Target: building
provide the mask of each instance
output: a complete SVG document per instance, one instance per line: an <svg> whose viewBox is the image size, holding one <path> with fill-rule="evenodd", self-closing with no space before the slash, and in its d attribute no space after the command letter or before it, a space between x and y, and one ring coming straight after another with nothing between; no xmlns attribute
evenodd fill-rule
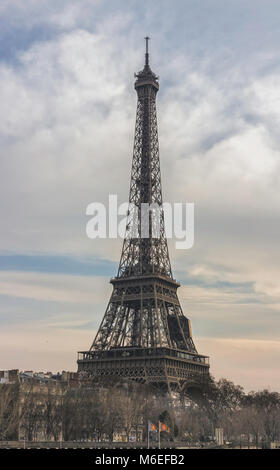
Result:
<svg viewBox="0 0 280 470"><path fill-rule="evenodd" d="M146 38L145 64L143 70L136 74L135 88L138 96L133 159L126 231L117 276L111 279L113 291L104 316L96 336L89 350L78 353L78 370L81 380L98 381L117 381L121 379L130 379L151 384L164 392L178 391L182 392L200 389L209 380L209 358L198 353L193 340L190 321L184 314L177 295L177 290L180 284L173 278L165 232L163 202L162 197L159 152L156 107L156 96L159 89L158 76L152 72L149 63L148 38ZM157 212L154 216L152 204L157 206ZM149 207L144 218L142 211ZM157 234L153 234L156 226Z"/></svg>
<svg viewBox="0 0 280 470"><path fill-rule="evenodd" d="M10 370L4 370L0 371L0 384L11 384L18 383L19 381L19 370L17 369L12 369Z"/></svg>

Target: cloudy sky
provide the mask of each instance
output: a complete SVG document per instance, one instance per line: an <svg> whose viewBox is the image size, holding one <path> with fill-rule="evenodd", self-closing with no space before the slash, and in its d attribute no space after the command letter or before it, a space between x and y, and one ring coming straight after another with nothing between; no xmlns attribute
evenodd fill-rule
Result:
<svg viewBox="0 0 280 470"><path fill-rule="evenodd" d="M280 252L279 248L280 226L280 48L280 6L278 0L176 0L172 2L163 0L2 0L0 4L0 127L1 156L0 183L1 206L0 269L0 369L11 368L58 371L76 369L76 351L88 349L103 315L111 290L109 278L116 275L122 240L91 240L86 237L86 206L93 201L108 203L108 193L117 194L120 202L127 201L133 143L136 97L133 74L142 68L144 56L144 35L151 35L151 66L160 77L158 113L163 191L165 201L186 201L195 203L195 244L191 250L176 250L173 240L169 242L174 275L183 284L178 293L186 315L191 319L195 341L199 351L211 356L211 371L217 378L226 377L250 390L266 387L280 391L279 359L280 355Z"/></svg>

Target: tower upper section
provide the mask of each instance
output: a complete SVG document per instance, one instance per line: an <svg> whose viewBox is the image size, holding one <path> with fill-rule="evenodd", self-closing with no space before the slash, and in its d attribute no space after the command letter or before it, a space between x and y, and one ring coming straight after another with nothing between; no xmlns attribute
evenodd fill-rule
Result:
<svg viewBox="0 0 280 470"><path fill-rule="evenodd" d="M146 42L145 64L143 70L135 74L136 80L135 84L135 88L136 90L146 85L150 85L155 88L157 92L159 88L158 78L160 78L155 74L152 71L149 64L149 55L148 42L150 38L148 37L145 38Z"/></svg>
<svg viewBox="0 0 280 470"><path fill-rule="evenodd" d="M152 275L160 275L172 279L172 275L165 232L164 216L162 196L158 137L156 107L156 95L159 88L158 78L152 71L149 64L148 37L146 37L146 45L145 64L143 70L136 74L135 88L138 96L136 118L134 146L131 177L126 233L117 277L130 277Z"/></svg>

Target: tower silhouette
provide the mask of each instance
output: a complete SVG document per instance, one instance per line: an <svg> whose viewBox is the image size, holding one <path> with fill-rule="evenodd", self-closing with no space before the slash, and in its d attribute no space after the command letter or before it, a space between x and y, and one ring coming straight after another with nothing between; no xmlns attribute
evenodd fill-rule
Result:
<svg viewBox="0 0 280 470"><path fill-rule="evenodd" d="M81 377L101 380L106 377L116 381L120 377L158 385L164 390L183 390L189 387L198 386L209 378L209 357L198 354L192 338L190 321L184 316L177 294L177 288L181 285L173 279L164 225L164 212L162 206L162 197L156 107L156 96L159 89L158 77L152 72L149 64L148 37L146 37L146 46L145 63L143 70L136 74L135 88L138 96L133 157L126 231L117 276L111 280L113 291L99 329L89 351L80 352L78 358L78 371Z"/></svg>

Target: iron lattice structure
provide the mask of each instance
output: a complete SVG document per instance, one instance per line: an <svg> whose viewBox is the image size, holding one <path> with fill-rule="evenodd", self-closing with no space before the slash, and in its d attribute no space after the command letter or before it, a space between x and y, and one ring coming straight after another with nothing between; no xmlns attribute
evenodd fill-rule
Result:
<svg viewBox="0 0 280 470"><path fill-rule="evenodd" d="M190 321L184 316L177 294L178 283L173 279L166 238L163 212L156 107L156 96L159 89L158 77L152 72L149 65L148 38L146 38L145 68L136 75L135 87L138 97L128 214L126 232L117 276L111 280L113 291L100 327L89 351L79 353L78 370L82 376L97 379L104 377L128 378L160 385L164 389L181 389L203 383L209 376L209 357L198 354L192 338ZM143 218L143 207L147 208L151 207Z"/></svg>

